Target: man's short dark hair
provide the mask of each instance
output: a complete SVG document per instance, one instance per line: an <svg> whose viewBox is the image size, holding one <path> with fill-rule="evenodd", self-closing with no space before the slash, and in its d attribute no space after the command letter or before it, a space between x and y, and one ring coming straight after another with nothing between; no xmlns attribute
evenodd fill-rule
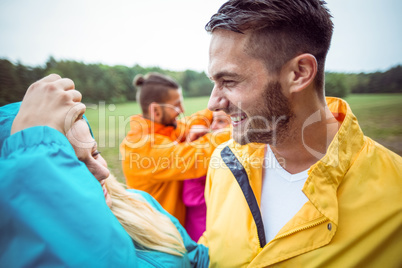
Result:
<svg viewBox="0 0 402 268"><path fill-rule="evenodd" d="M300 54L307 53L314 55L318 63L318 72L315 81L318 89L323 89L324 79L324 68L326 56L329 49L333 31L333 25L329 11L325 6L327 2L318 0L230 0L222 5L216 14L212 16L210 20L205 27L207 31L211 33L216 29L222 29L240 33L250 32L251 34L245 49L250 56L263 60L268 70L273 72L278 73L286 62Z"/></svg>
<svg viewBox="0 0 402 268"><path fill-rule="evenodd" d="M140 74L135 77L133 81L133 85L137 88L137 95L136 99L140 104L143 114L146 115L148 114L148 108L151 103L154 102L162 104L169 100L169 90L179 90L179 85L176 81L169 77L159 73L151 72L144 76Z"/></svg>

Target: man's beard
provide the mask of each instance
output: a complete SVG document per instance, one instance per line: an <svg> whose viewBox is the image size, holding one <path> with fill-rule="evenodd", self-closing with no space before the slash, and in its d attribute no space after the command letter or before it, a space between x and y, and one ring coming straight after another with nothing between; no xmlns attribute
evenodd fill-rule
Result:
<svg viewBox="0 0 402 268"><path fill-rule="evenodd" d="M168 118L167 114L165 110L165 107L162 107L162 116L161 123L166 126L172 126L175 130L177 127L177 123L174 117L172 120L172 118Z"/></svg>
<svg viewBox="0 0 402 268"><path fill-rule="evenodd" d="M289 131L290 119L294 116L288 99L283 95L281 86L279 82L275 81L276 82L269 82L266 86L262 96L263 102L260 109L248 115L249 117L243 133L234 134L234 137L237 142L242 145L250 143L261 143L275 145L290 135Z"/></svg>

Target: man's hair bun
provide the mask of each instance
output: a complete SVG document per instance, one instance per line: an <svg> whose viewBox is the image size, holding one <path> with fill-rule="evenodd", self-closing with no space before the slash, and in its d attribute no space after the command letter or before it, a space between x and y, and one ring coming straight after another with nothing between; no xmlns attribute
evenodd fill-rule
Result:
<svg viewBox="0 0 402 268"><path fill-rule="evenodd" d="M141 74L137 74L139 75L136 75L133 81L133 85L135 86L139 86L139 87L143 85L145 81L145 79L143 75Z"/></svg>

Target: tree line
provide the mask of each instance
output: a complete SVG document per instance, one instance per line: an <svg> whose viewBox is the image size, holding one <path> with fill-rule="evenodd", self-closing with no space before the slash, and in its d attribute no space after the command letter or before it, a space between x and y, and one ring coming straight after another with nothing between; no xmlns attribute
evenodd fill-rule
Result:
<svg viewBox="0 0 402 268"><path fill-rule="evenodd" d="M56 60L51 56L43 66L25 66L19 62L15 64L6 59L0 59L0 106L21 100L30 84L51 73L56 73L63 77L71 78L74 82L76 89L83 94L83 102L87 103L101 101L112 103L135 101L136 95L136 90L132 83L134 77L138 74L145 74L149 72L159 72L170 76L177 80L182 87L184 97L205 96L210 95L213 85L205 73L191 70L180 71L182 72L165 70L158 67L143 67L136 65L132 67L122 66L110 66L102 64L86 64L82 62L67 60ZM402 93L402 66L398 65L384 72L366 73L339 73L327 72L325 80L326 96L344 97L350 93Z"/></svg>

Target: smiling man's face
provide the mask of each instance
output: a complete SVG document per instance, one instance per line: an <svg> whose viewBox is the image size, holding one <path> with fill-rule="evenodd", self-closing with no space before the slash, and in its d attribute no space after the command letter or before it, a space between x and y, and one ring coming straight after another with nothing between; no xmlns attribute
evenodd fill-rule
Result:
<svg viewBox="0 0 402 268"><path fill-rule="evenodd" d="M281 86L276 75L269 73L263 61L251 56L245 52L245 48L248 36L245 34L241 34L225 30L218 29L213 32L210 46L209 57L209 74L211 79L215 85L208 104L208 108L213 111L221 110L230 115L233 127L233 136L236 142L243 144L254 142L271 144L276 142L279 136L286 135L289 125L289 121L293 117L289 101L283 94Z"/></svg>

